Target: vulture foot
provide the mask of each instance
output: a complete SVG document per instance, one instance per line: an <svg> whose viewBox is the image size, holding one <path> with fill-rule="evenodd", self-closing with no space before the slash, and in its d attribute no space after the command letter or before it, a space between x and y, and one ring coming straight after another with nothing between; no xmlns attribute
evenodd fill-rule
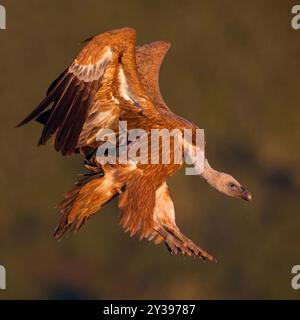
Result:
<svg viewBox="0 0 300 320"><path fill-rule="evenodd" d="M159 228L158 232L164 239L167 247L169 251L172 255L184 255L198 257L204 260L207 260L211 262L216 261L214 257L209 254L198 246L191 240L181 233L178 228L173 228L167 227L169 228Z"/></svg>

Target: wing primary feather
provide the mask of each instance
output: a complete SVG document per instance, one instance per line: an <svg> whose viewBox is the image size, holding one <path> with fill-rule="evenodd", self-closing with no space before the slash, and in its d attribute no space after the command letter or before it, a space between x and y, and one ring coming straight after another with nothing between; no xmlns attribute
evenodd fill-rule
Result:
<svg viewBox="0 0 300 320"><path fill-rule="evenodd" d="M87 114L88 106L85 102L86 99L83 99L83 97L86 93L82 90L80 102L73 121L70 127L68 135L63 147L62 152L63 154L68 155L66 154L71 154L75 151L78 139L85 120Z"/></svg>
<svg viewBox="0 0 300 320"><path fill-rule="evenodd" d="M57 83L55 88L52 89L49 93L40 103L26 118L17 125L17 127L19 127L27 123L35 118L41 113L54 101L59 97L61 93L64 90L65 84L68 80L69 82L69 76L67 73L65 76L61 78L59 82Z"/></svg>
<svg viewBox="0 0 300 320"><path fill-rule="evenodd" d="M76 78L70 78L70 80L61 96L56 100L52 108L51 113L43 130L41 137L39 141L39 145L45 144L48 139L52 136L61 125L71 105L74 98L74 94L75 94L78 87L79 83Z"/></svg>
<svg viewBox="0 0 300 320"><path fill-rule="evenodd" d="M69 111L67 116L63 124L62 129L58 132L55 143L56 150L60 150L63 155L71 154L75 151L77 144L84 122L86 118L89 106L93 99L93 95L90 94L93 88L93 83L81 85L73 103L72 107Z"/></svg>
<svg viewBox="0 0 300 320"><path fill-rule="evenodd" d="M50 109L40 114L35 120L39 123L44 124L42 125L46 125L46 124L48 120L50 115L51 115L52 109Z"/></svg>
<svg viewBox="0 0 300 320"><path fill-rule="evenodd" d="M68 137L64 145L64 147L62 151L66 154L72 154L76 149L77 143L83 126L86 118L89 106L92 102L92 96L87 94L83 90L82 94L81 98L82 98L80 106L78 109L75 120L69 132ZM93 89L93 85L91 83L89 92Z"/></svg>
<svg viewBox="0 0 300 320"><path fill-rule="evenodd" d="M48 95L55 89L62 79L66 74L68 70L68 68L64 70L51 84L48 88L47 91L46 95Z"/></svg>
<svg viewBox="0 0 300 320"><path fill-rule="evenodd" d="M74 98L62 120L62 122L56 135L54 147L58 151L62 150L68 136L68 133L71 127L76 115L76 111L77 109L80 105L81 101L80 102L80 97L82 93L82 88L79 88Z"/></svg>

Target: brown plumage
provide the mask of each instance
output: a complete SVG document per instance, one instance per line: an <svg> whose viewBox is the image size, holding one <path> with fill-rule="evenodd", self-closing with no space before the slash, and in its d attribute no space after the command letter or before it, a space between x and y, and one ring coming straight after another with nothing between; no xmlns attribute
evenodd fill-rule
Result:
<svg viewBox="0 0 300 320"><path fill-rule="evenodd" d="M197 126L172 112L162 98L159 88L159 72L162 61L171 44L165 41L159 41L139 47L135 46L135 31L130 28L123 28L95 36L87 40L85 46L67 69L50 86L45 97L32 113L27 116L19 125L20 126L34 119L45 125L38 144L42 145L52 138L55 149L65 155L70 155L78 151L86 158L86 166L89 171L75 186L58 206L62 214L62 218L55 232L55 237L60 238L70 229L78 230L90 216L94 214L114 197L119 197L120 225L133 236L139 231L140 237L159 243L164 241L172 254L180 254L200 257L212 261L213 257L207 253L182 234L175 222L175 212L166 181L168 177L181 168L182 164L175 163L172 152L170 164L148 164L128 162L127 164L120 164L119 158L116 164L101 164L96 156L96 150L103 143L96 138L101 129L111 129L118 133L120 121L127 121L128 129L140 128L150 133L151 129L189 129L196 130ZM202 176L208 183L221 192L232 197L240 197L250 201L251 195L231 176L212 169L206 160ZM162 157L162 148L158 153ZM128 147L134 148L134 143Z"/></svg>

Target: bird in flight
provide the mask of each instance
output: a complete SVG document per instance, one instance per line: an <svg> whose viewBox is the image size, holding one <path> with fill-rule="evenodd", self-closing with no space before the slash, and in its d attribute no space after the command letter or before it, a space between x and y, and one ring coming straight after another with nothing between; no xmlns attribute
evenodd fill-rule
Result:
<svg viewBox="0 0 300 320"><path fill-rule="evenodd" d="M98 211L113 198L118 197L118 205L120 209L120 225L133 236L138 233L141 239L145 238L157 244L164 242L171 254L199 257L205 260L214 261L213 257L183 234L176 224L174 207L166 180L184 165L174 161L174 153L171 149L171 163L144 163L135 161L121 162L118 157L115 163L102 163L97 156L97 150L104 143L96 137L104 129L110 129L120 137L119 121L126 121L128 129L141 129L148 134L153 129L178 129L182 132L187 129L194 131L198 128L195 124L173 113L163 100L159 88L159 71L163 59L170 47L170 43L166 41L159 41L136 47L136 31L131 28L122 28L94 36L85 41L85 45L73 62L50 86L43 100L18 126L23 125L34 119L44 126L38 145L44 145L50 138L56 150L65 156L80 153L84 158L88 172L77 182L72 190L66 193L64 199L58 206L61 212L61 218L53 236L59 239L63 237L67 231L79 230L89 217ZM206 158L204 158L203 170L199 174L210 185L225 195L250 201L252 195L231 175L213 169ZM128 149L133 148L136 143L128 143ZM195 150L195 139L192 139L191 146ZM163 150L159 148L160 156Z"/></svg>

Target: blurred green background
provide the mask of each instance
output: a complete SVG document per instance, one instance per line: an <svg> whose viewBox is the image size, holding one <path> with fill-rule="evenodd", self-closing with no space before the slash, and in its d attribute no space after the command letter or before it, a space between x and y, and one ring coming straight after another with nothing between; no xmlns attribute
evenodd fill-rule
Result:
<svg viewBox="0 0 300 320"><path fill-rule="evenodd" d="M0 291L0 299L65 299L69 298L120 299L259 299L300 298L300 292L291 288L291 267L300 263L300 207L299 196L300 186L299 153L300 133L300 32L291 28L291 9L295 1L211 1L138 1L71 0L67 1L1 0L7 11L7 31L0 31L0 77L1 147L0 262L7 269L7 291ZM13 127L38 104L52 80L70 63L81 47L80 42L89 36L124 26L131 26L137 30L139 44L164 39L172 42L172 47L163 65L161 75L161 89L165 99L175 112L191 120L206 130L207 154L213 167L234 174L253 194L254 200L251 204L225 197L209 187L197 176L184 176L184 169L169 180L176 209L178 224L184 232L218 259L218 264L202 263L198 260L170 256L164 245L159 246L127 236L119 226L116 202L107 205L101 213L94 216L80 232L59 243L51 237L60 214L54 207L77 179L76 174L82 172L82 159L78 156L63 158L49 146L36 148L41 127L35 123L17 130Z"/></svg>

